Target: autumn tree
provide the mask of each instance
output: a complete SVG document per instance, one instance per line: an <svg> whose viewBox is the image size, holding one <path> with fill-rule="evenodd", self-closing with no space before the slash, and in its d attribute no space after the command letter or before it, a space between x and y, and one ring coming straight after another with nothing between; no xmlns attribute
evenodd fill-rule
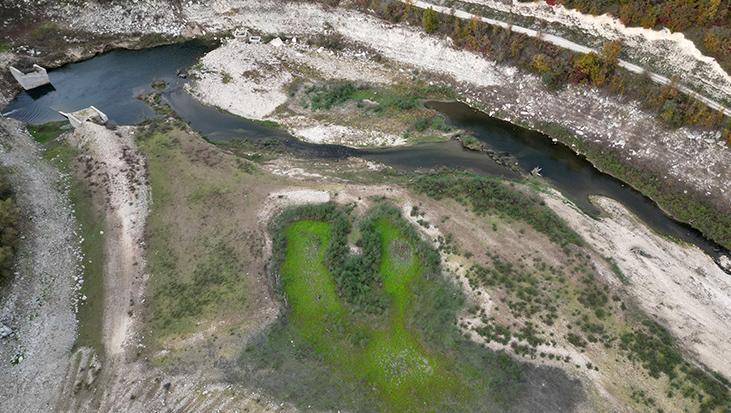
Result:
<svg viewBox="0 0 731 413"><path fill-rule="evenodd" d="M430 7L425 9L422 16L422 26L425 32L429 33L433 33L437 31L439 27L439 21L437 12Z"/></svg>
<svg viewBox="0 0 731 413"><path fill-rule="evenodd" d="M600 53L601 58L607 68L613 70L616 65L618 64L622 46L620 41L611 41L604 44Z"/></svg>

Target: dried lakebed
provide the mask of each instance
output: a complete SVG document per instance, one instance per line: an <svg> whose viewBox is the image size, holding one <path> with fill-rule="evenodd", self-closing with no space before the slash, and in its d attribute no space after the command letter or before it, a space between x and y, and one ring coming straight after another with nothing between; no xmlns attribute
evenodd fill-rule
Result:
<svg viewBox="0 0 731 413"><path fill-rule="evenodd" d="M104 111L117 124L135 124L156 116L153 110L136 97L152 90L152 81L163 80L168 85L163 96L177 114L212 141L221 142L241 139L275 141L299 156L330 158L360 157L405 170L446 167L472 170L481 174L516 177L516 173L498 164L484 154L465 150L455 142L419 144L404 148L374 149L357 149L337 145L305 143L296 139L281 129L271 128L199 103L182 89L185 81L177 75L183 73L210 49L210 45L195 41L186 43L141 50L116 50L82 62L70 64L48 72L53 86L33 93L22 92L1 112L26 123L39 124L63 119L57 111L70 111L93 105ZM588 195L603 195L619 201L657 232L697 246L714 258L729 253L692 228L669 217L645 196L608 175L598 171L587 161L562 144L554 144L544 135L490 117L463 104L431 102L430 106L446 115L455 125L471 132L482 142L495 151L509 154L525 172L540 166L544 178L589 214L597 212L588 200Z"/></svg>

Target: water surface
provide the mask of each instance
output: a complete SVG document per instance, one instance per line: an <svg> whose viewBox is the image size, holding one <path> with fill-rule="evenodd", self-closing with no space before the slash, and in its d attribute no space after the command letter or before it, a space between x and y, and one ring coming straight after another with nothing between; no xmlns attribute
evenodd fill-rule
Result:
<svg viewBox="0 0 731 413"><path fill-rule="evenodd" d="M37 124L63 119L56 111L73 111L92 105L106 113L117 124L135 124L156 116L153 110L136 97L151 90L151 82L164 79L168 85L163 97L180 117L211 141L220 142L245 138L252 140L274 140L299 156L332 159L358 156L404 170L444 167L467 169L480 174L507 177L517 177L516 173L498 164L485 154L464 150L457 142L429 143L399 148L377 149L357 149L336 145L307 143L296 139L281 129L271 128L202 104L184 91L185 80L177 76L195 63L210 49L209 45L195 41L186 43L135 51L116 50L82 62L70 64L48 72L53 87L31 92L21 92L2 112L27 123ZM660 210L651 200L614 178L597 170L582 156L577 155L563 144L554 144L544 135L488 116L461 103L428 102L429 106L445 115L454 126L468 130L494 151L509 153L526 173L536 167L542 167L542 175L568 198L590 214L597 212L587 198L592 194L603 195L619 201L656 231L696 245L714 257L725 251L688 225L677 222Z"/></svg>

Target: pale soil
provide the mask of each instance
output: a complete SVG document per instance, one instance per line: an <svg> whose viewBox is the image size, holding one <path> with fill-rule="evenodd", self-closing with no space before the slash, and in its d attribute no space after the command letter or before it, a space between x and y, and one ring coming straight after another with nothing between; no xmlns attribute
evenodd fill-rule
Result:
<svg viewBox="0 0 731 413"><path fill-rule="evenodd" d="M608 40L618 40L622 42L624 50L631 54L634 64L641 66L646 66L669 77L678 76L685 82L689 82L710 93L718 99L728 99L731 94L731 78L713 57L705 56L691 40L685 38L684 34L679 32L673 33L666 29L660 30L647 29L640 27L627 27L618 19L606 14L598 16L588 15L572 9L567 9L561 5L551 6L542 1L529 2L486 0L465 0L469 3L479 4L502 12L535 18L539 21L558 24L570 30ZM544 31L560 35L561 33L550 26L544 27Z"/></svg>
<svg viewBox="0 0 731 413"><path fill-rule="evenodd" d="M121 355L130 337L134 311L141 301L146 277L144 256L144 236L145 222L148 213L149 195L146 179L145 161L137 151L132 137L134 128L122 127L114 131L90 122L86 122L67 139L83 151L89 183L99 189L95 196L104 201L105 215L105 237L104 291L105 303L103 340L107 357L114 358Z"/></svg>
<svg viewBox="0 0 731 413"><path fill-rule="evenodd" d="M336 125L320 125L293 130L295 136L307 142L322 144L322 143L337 144L353 147L371 147L386 146L390 147L404 145L407 143L406 139L400 136L385 133L371 130L359 130L351 127Z"/></svg>
<svg viewBox="0 0 731 413"><path fill-rule="evenodd" d="M404 138L391 133L335 124L324 125L306 110L298 109L298 116L276 110L292 99L285 90L295 79L310 81L322 78L332 81L350 80L355 81L367 80L373 84L391 84L399 76L398 72L370 60L366 51L348 51L335 53L331 51L312 48L305 44L288 41L285 45L277 47L271 44L249 44L244 37L229 40L221 47L207 54L201 61L201 66L194 71L196 79L187 89L202 102L244 117L258 120L272 119L287 127L293 135L308 142L338 144L354 147L367 146L394 146L407 143Z"/></svg>
<svg viewBox="0 0 731 413"><path fill-rule="evenodd" d="M71 204L68 198L68 178L42 159L41 151L19 122L0 118L0 165L9 169L9 178L14 188L20 216L19 241L15 276L0 293L0 322L14 330L12 335L0 340L0 410L10 412L37 412L50 411L58 400L63 377L68 364L77 330L75 312L81 280L79 238Z"/></svg>
<svg viewBox="0 0 731 413"><path fill-rule="evenodd" d="M629 293L646 312L661 321L699 361L727 377L731 377L731 366L728 362L728 356L731 352L731 279L706 255L696 247L680 245L654 233L616 201L601 197L594 198L594 202L608 215L600 220L594 220L583 214L558 194L544 194L545 201L600 254L613 258L630 282L626 287Z"/></svg>
<svg viewBox="0 0 731 413"><path fill-rule="evenodd" d="M392 25L357 12L334 9L326 10L312 4L238 1L216 2L216 7L186 8L186 14L206 27L220 29L231 27L247 26L267 32L316 33L323 25L328 24L347 39L364 45L403 67L422 70L421 76L443 79L460 92L467 103L502 119L541 129L545 123L554 123L562 126L579 138L622 153L624 159L651 172L670 185L683 187L700 195L724 210L731 204L731 168L731 152L718 132L702 132L685 128L670 130L660 125L653 115L643 112L636 102L626 102L587 87L569 86L556 93L548 93L538 77L519 73L512 67L499 66L472 53L453 49L447 41L426 35L421 30L402 25Z"/></svg>
<svg viewBox="0 0 731 413"><path fill-rule="evenodd" d="M283 89L293 78L290 72L283 67L283 59L277 55L280 50L287 50L269 45L261 45L249 44L242 41L229 41L224 46L209 53L201 59L202 70L195 72L197 79L189 89L193 95L202 101L246 118L257 119L264 119L288 99ZM230 76L230 81L222 79L226 75ZM254 72L256 76L251 76L246 72Z"/></svg>

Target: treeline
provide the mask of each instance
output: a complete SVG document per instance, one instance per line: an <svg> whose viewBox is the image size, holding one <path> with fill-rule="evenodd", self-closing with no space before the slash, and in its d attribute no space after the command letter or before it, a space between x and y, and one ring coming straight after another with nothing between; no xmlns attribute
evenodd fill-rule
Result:
<svg viewBox="0 0 731 413"><path fill-rule="evenodd" d="M628 1L606 0L557 0L561 5L594 15L609 13L618 18L627 26L639 26L647 28L656 28L665 27L675 32L683 32L688 35L705 54L715 57L726 71L731 71L731 1L727 0L640 0Z"/></svg>
<svg viewBox="0 0 731 413"><path fill-rule="evenodd" d="M18 213L13 194L9 182L0 170L0 285L11 277L13 270L17 239L17 225Z"/></svg>
<svg viewBox="0 0 731 413"><path fill-rule="evenodd" d="M439 34L450 37L456 47L482 54L497 62L509 64L539 75L548 88L557 89L569 84L582 84L594 86L611 93L640 101L646 110L656 113L659 119L671 127L689 126L712 130L720 130L725 138L731 143L731 119L724 116L722 112L713 110L701 102L679 92L675 82L668 85L659 85L652 81L647 74L638 74L620 69L617 65L622 46L619 42L607 42L599 53L576 53L529 36L482 22L476 18L465 20L428 9L424 10L396 0L355 0L356 7L374 12L380 17L394 23L407 22L412 25L421 26L426 32Z"/></svg>

